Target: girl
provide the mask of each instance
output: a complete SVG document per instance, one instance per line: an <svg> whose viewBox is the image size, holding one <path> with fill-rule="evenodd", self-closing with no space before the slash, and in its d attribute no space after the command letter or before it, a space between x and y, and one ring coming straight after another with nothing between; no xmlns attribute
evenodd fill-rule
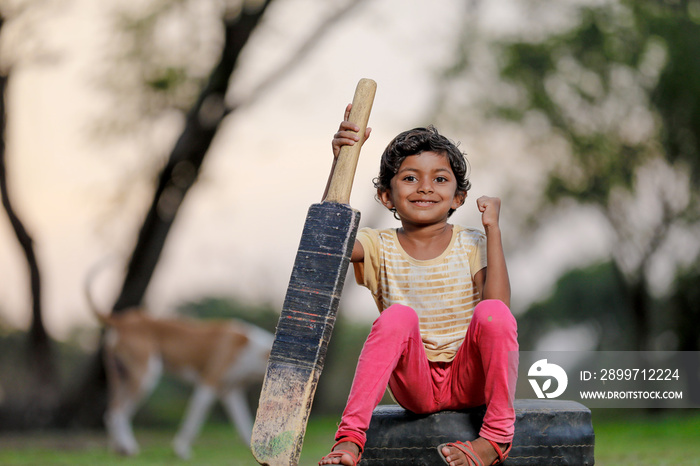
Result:
<svg viewBox="0 0 700 466"><path fill-rule="evenodd" d="M470 186L466 159L457 146L431 127L409 130L398 135L384 151L375 184L378 199L402 223L399 229L376 230L363 228L358 233L351 257L357 282L371 290L380 311L361 353L346 407L330 453L319 464L356 465L360 459L373 410L381 399L388 384L394 398L401 406L415 413L429 413L486 405L486 412L479 438L469 442L457 441L437 446L438 454L449 466L499 464L507 457L513 436L514 418L513 402L517 369L517 332L515 320L509 309L510 287L499 227L500 199L482 196L477 201L485 233L448 223L449 216L464 203ZM342 146L357 143L359 128L348 121L350 104L332 144L336 159Z"/></svg>

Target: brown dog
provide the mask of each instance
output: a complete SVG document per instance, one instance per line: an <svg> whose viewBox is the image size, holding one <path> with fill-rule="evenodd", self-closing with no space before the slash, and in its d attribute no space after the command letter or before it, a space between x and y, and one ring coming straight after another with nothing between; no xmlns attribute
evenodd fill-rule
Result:
<svg viewBox="0 0 700 466"><path fill-rule="evenodd" d="M139 405L154 389L164 369L194 384L194 388L183 422L173 442L174 451L183 459L191 456L191 444L199 432L213 403L218 398L243 439L249 444L253 420L243 391L251 383L262 381L274 336L261 328L239 321L212 322L178 319L156 319L139 310L132 310L116 315L106 315L98 311L89 293L89 283L86 283L86 295L91 308L105 328L105 361L109 390L109 401L105 421L112 447L121 454L133 455L138 453L138 445L133 434L131 421Z"/></svg>

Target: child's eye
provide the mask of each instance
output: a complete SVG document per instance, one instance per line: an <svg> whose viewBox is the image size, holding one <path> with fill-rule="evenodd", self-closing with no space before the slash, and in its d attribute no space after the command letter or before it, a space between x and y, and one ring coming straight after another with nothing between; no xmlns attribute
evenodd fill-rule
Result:
<svg viewBox="0 0 700 466"><path fill-rule="evenodd" d="M444 183L448 181L449 180L445 177L440 176L436 178L435 181L439 183Z"/></svg>
<svg viewBox="0 0 700 466"><path fill-rule="evenodd" d="M411 182L416 181L416 177L412 175L406 175L403 179L403 181Z"/></svg>

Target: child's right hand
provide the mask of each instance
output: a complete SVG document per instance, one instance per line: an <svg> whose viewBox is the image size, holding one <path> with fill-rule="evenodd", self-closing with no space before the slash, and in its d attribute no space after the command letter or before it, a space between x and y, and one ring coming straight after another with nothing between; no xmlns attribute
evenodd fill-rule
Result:
<svg viewBox="0 0 700 466"><path fill-rule="evenodd" d="M338 132L333 135L332 145L334 158L337 158L340 152L341 147L347 145L351 146L360 140L358 132L360 130L359 126L348 121L352 104L348 104L345 110L344 119L340 124ZM371 132L371 128L367 127L365 134L365 140L368 139Z"/></svg>

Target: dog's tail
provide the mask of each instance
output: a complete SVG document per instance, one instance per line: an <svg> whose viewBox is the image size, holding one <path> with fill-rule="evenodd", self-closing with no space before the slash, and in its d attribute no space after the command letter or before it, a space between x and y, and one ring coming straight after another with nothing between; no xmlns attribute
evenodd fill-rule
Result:
<svg viewBox="0 0 700 466"><path fill-rule="evenodd" d="M110 260L102 260L98 262L89 269L84 284L84 291L87 303L91 311L103 326L110 325L111 320L108 314L100 310L95 302L91 292L92 283L98 274L108 263L113 261L113 258L107 258Z"/></svg>

